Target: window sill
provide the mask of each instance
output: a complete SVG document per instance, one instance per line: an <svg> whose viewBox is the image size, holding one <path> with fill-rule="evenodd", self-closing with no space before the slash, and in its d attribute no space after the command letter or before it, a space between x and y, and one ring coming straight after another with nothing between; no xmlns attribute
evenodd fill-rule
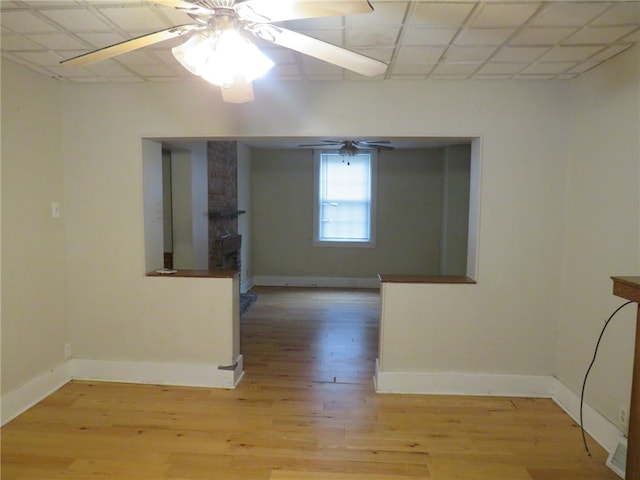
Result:
<svg viewBox="0 0 640 480"><path fill-rule="evenodd" d="M313 247L327 247L334 248L332 247L341 248L375 248L376 246L375 241L363 242L365 241L324 241L315 240L313 243Z"/></svg>

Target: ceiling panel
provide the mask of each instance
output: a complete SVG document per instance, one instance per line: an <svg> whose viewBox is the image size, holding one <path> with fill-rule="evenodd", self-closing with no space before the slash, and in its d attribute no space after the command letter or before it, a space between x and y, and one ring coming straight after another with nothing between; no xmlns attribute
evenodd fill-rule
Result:
<svg viewBox="0 0 640 480"><path fill-rule="evenodd" d="M52 51L58 51L80 49L86 48L86 44L81 40L64 33L50 32L52 33L30 34L26 34L24 37L42 46L45 50Z"/></svg>
<svg viewBox="0 0 640 480"><path fill-rule="evenodd" d="M593 25L599 26L604 25L638 25L640 22L640 2L634 1L630 1L628 2L616 2L605 12L593 21Z"/></svg>
<svg viewBox="0 0 640 480"><path fill-rule="evenodd" d="M593 21L596 17L604 12L611 6L611 2L552 2L544 8L544 10L532 21L533 25L540 26L581 26Z"/></svg>
<svg viewBox="0 0 640 480"><path fill-rule="evenodd" d="M479 12L472 22L473 27L516 27L521 25L528 21L540 8L540 3L532 3L517 4L503 3L497 3L481 4L481 8L479 8Z"/></svg>
<svg viewBox="0 0 640 480"><path fill-rule="evenodd" d="M414 4L407 23L411 25L417 25L425 27L439 27L443 28L450 27L458 27L464 24L465 21L478 2L450 3L426 2L412 2Z"/></svg>
<svg viewBox="0 0 640 480"><path fill-rule="evenodd" d="M557 44L569 37L577 31L578 31L576 27L551 28L523 27L512 39L510 44L517 46L534 45L542 46L540 45L551 46Z"/></svg>
<svg viewBox="0 0 640 480"><path fill-rule="evenodd" d="M592 27L586 27L581 29L569 37L563 42L566 44L605 44L614 43L632 32L635 28L629 24L624 26L620 26L600 27L596 26Z"/></svg>
<svg viewBox="0 0 640 480"><path fill-rule="evenodd" d="M516 28L468 28L460 31L454 42L455 45L466 46L481 46L485 45L489 46L500 45L508 41L509 38L513 36L516 31Z"/></svg>
<svg viewBox="0 0 640 480"><path fill-rule="evenodd" d="M356 27L348 28L346 32L347 44L349 46L356 46L365 47L370 45L385 46L395 46L401 28L392 26L388 27L384 26L373 29Z"/></svg>
<svg viewBox="0 0 640 480"><path fill-rule="evenodd" d="M117 43L121 42L127 39L124 35L114 32L96 33L93 32L89 33L77 33L77 36L88 42L96 48L98 48Z"/></svg>
<svg viewBox="0 0 640 480"><path fill-rule="evenodd" d="M99 12L110 20L121 29L128 33L144 33L159 30L169 26L156 14L154 10L146 6L134 7L136 6L124 6L126 7L115 8L111 7L99 8Z"/></svg>
<svg viewBox="0 0 640 480"><path fill-rule="evenodd" d="M430 1L371 0L375 12L368 14L302 19L281 23L285 28L353 50L389 64L386 74L369 78L262 40L255 42L277 64L267 77L271 80L334 80L483 79L568 79L596 67L640 41L640 1L612 0L437 0ZM178 37L86 67L60 66L60 61L148 33L196 21L182 11L144 0L0 0L1 55L38 72L68 82L187 81L194 79L174 58L169 49L186 41L188 36Z"/></svg>
<svg viewBox="0 0 640 480"><path fill-rule="evenodd" d="M445 46L450 44L454 37L459 33L459 29L455 28L420 28L413 26L406 28L403 43L407 45L441 45Z"/></svg>
<svg viewBox="0 0 640 480"><path fill-rule="evenodd" d="M87 9L73 8L65 9L51 9L43 10L42 14L55 22L62 27L73 32L93 32L91 31L104 32L110 30L109 26L99 17Z"/></svg>
<svg viewBox="0 0 640 480"><path fill-rule="evenodd" d="M56 32L57 31L56 27L46 22L46 21L35 15L29 10L15 9L17 10L7 10L4 8L4 4L0 4L2 7L0 21L4 27L15 33L29 33L52 32Z"/></svg>

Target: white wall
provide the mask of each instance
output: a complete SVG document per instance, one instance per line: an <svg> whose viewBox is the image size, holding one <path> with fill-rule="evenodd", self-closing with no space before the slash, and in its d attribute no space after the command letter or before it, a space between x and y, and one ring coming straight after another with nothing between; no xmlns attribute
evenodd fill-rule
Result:
<svg viewBox="0 0 640 480"><path fill-rule="evenodd" d="M568 172L561 311L557 337L557 377L575 393L580 393L583 378L593 353L597 339L606 319L624 300L612 295L612 275L640 275L640 49L636 47L613 59L602 67L589 72L572 82L570 94L571 107L568 160ZM617 419L619 408L629 406L636 313L636 306L628 306L615 317L603 338L598 356L587 385L586 400L621 429L626 429Z"/></svg>
<svg viewBox="0 0 640 480"><path fill-rule="evenodd" d="M193 269L194 253L194 229L193 218L195 211L193 203L192 172L192 156L190 150L174 149L171 154L172 211L173 235L173 260L174 268L188 270Z"/></svg>
<svg viewBox="0 0 640 480"><path fill-rule="evenodd" d="M192 209L191 213L192 225L192 268L198 270L208 270L209 258L209 238L208 185L208 170L207 147L206 142L200 142L195 145L191 145L191 201Z"/></svg>
<svg viewBox="0 0 640 480"><path fill-rule="evenodd" d="M177 143L164 145L158 141L142 139L144 198L145 240L146 263L145 271L150 272L164 266L164 251L173 251L174 268L188 270L208 270L208 194L206 142ZM170 172L163 172L163 145L170 153ZM166 207L165 187L169 189L171 201L169 210ZM169 250L164 244L168 239L172 240ZM163 177L169 173L169 184L165 183ZM167 235L166 227L171 227L171 235ZM171 218L167 221L169 214Z"/></svg>
<svg viewBox="0 0 640 480"><path fill-rule="evenodd" d="M64 166L61 155L60 115L61 111L57 82L3 60L1 69L2 147L2 300L1 339L2 395L19 387L28 381L55 368L64 362L64 347L68 338L65 280L65 248L64 225L68 216L67 203L64 194ZM60 202L62 217L52 218L51 204L54 200Z"/></svg>
<svg viewBox="0 0 640 480"><path fill-rule="evenodd" d="M442 221L440 245L440 260L439 273L445 275L466 275L469 271L467 267L467 261L469 230L470 170L470 160L471 150L470 145L452 145L445 148L443 157L442 214Z"/></svg>
<svg viewBox="0 0 640 480"><path fill-rule="evenodd" d="M189 270L208 270L208 196L207 155L206 142L192 142L168 146L171 152L172 216L173 234L172 239L174 268Z"/></svg>
<svg viewBox="0 0 640 480"><path fill-rule="evenodd" d="M143 139L141 143L141 151L143 170L143 204L145 251L145 272L150 272L162 268L164 264L164 249L165 231L164 219L165 211L164 207L162 147L160 142Z"/></svg>
<svg viewBox="0 0 640 480"><path fill-rule="evenodd" d="M481 175L477 286L415 286L399 289L391 302L394 340L383 345L383 367L390 370L558 375L570 385L576 384L579 371L601 319L617 301L609 296L608 275L638 273L637 53L637 49L579 81L566 82L381 82L256 84L256 102L244 105L221 104L218 93L202 83L77 85L60 83L62 110L52 83L3 61L3 158L7 150L21 160L13 172L2 167L3 371L12 372L6 382L10 389L61 359L64 338L70 338L78 358L211 364L228 362L234 354L216 340L217 320L230 315L228 282L145 277L141 142L142 137L233 138L252 136L481 136ZM65 242L57 225L48 224L49 198L58 196L64 182ZM605 388L606 377L616 378L617 366L606 362L595 384ZM23 164L25 158L52 168L48 179L38 177L40 170ZM620 351L629 343L629 326L626 331L612 334ZM61 138L55 133L56 118L61 122L62 158L49 147ZM66 256L66 283L60 254L50 253L63 248ZM616 391L623 392L627 381L613 379ZM557 348L574 341L576 354ZM23 186L35 183L43 190L26 192ZM36 142L23 132L40 132ZM17 227L26 217L33 220L27 227ZM65 314L69 321L70 335L66 337ZM563 319L556 344L560 312ZM16 248L16 258L4 254ZM568 185L566 158L570 159ZM611 414L610 403L601 406ZM592 396L593 403L607 402Z"/></svg>
<svg viewBox="0 0 640 480"><path fill-rule="evenodd" d="M438 295L437 305L460 304L459 291L454 287L433 293L428 287L397 312L420 312L424 317L419 327L388 352L392 368L553 373L554 342L552 333L557 314L563 217L558 206L564 203L564 169L568 83L545 82L380 83L376 82L286 84L286 95L275 86L256 85L256 102L238 107L217 103L217 93L195 82L190 89L183 85L66 85L62 86L64 154L67 169L69 280L69 313L73 340L82 356L141 359L202 358L186 346L196 337L204 317L183 315L178 328L175 317L184 298L172 298L176 305L151 317L147 306L153 297L157 303L164 301L143 276L143 240L140 145L140 137L208 137L357 135L406 136L483 136L479 282L468 299L471 315L458 319L456 310L433 309L434 295ZM454 347L445 351L428 349L433 329L442 330L441 338ZM189 298L188 312L206 311L210 300ZM177 330L183 333L185 342L173 342ZM466 328L452 329L450 325L461 324ZM365 101L375 95L376 103Z"/></svg>
<svg viewBox="0 0 640 480"><path fill-rule="evenodd" d="M251 172L252 158L251 148L239 141L237 145L238 150L237 159L237 188L238 210L247 212L239 215L237 219L238 225L238 234L242 235L241 256L241 283L240 288L243 293L249 290L253 284L253 264L252 241L253 237L252 222L253 215L252 202L252 176Z"/></svg>
<svg viewBox="0 0 640 480"><path fill-rule="evenodd" d="M140 98L130 85L110 92L69 85L62 87L63 98L73 104L62 113L65 166L67 170L65 189L68 200L67 237L68 266L67 289L70 293L67 308L75 357L83 359L163 362L205 365L228 364L233 361L231 347L220 333L231 324L232 299L225 280L207 279L145 278L143 230L141 139L151 133L164 130L160 125L169 119L170 123L186 121L187 111L172 119L170 106L146 109L164 94L156 90L151 97ZM190 111L196 107L173 97L173 101ZM134 104L148 105L141 111ZM96 108L102 111L95 116L91 111ZM167 129L176 132L181 127Z"/></svg>

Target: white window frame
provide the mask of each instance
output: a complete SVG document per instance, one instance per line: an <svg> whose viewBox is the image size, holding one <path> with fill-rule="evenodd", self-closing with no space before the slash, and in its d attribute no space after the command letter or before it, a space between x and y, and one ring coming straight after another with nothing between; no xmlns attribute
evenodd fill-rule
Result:
<svg viewBox="0 0 640 480"><path fill-rule="evenodd" d="M376 246L376 220L377 216L376 212L377 198L377 150L362 149L358 152L369 154L370 160L371 175L370 180L371 195L369 216L370 234L369 240L365 241L359 240L328 241L319 239L320 229L320 206L319 202L320 194L320 172L321 158L323 154L337 154L336 150L314 150L314 177L313 200L313 247L322 247L372 248ZM349 162L349 157L345 155L344 161Z"/></svg>

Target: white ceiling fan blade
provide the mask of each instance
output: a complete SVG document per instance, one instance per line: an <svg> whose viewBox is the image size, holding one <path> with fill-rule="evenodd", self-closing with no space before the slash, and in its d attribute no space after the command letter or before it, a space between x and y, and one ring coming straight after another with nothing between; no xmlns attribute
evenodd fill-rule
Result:
<svg viewBox="0 0 640 480"><path fill-rule="evenodd" d="M387 67L385 63L366 56L293 31L272 25L261 25L251 31L260 38L276 44L325 61L366 76L375 76L386 73Z"/></svg>
<svg viewBox="0 0 640 480"><path fill-rule="evenodd" d="M254 95L253 90L252 83L233 83L232 85L226 86L221 87L222 98L225 102L234 103L244 103L249 102L254 100Z"/></svg>
<svg viewBox="0 0 640 480"><path fill-rule="evenodd" d="M266 23L298 19L332 16L340 16L372 12L373 8L368 0L269 0L248 0L236 2L234 8L241 19L259 23Z"/></svg>
<svg viewBox="0 0 640 480"><path fill-rule="evenodd" d="M141 48L205 28L206 27L196 24L186 24L144 35L106 47L62 61L61 64L71 66L81 66L97 62Z"/></svg>

